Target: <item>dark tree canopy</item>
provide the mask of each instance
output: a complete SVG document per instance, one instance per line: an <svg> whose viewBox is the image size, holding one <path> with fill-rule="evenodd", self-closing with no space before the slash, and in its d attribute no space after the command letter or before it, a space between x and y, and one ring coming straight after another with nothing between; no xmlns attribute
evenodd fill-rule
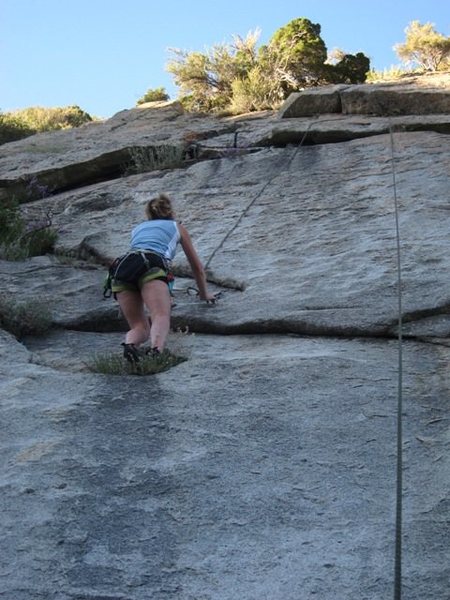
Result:
<svg viewBox="0 0 450 600"><path fill-rule="evenodd" d="M343 83L354 84L363 83L366 79L367 74L370 69L370 59L360 52L355 55L349 54L344 54L339 62L333 65L325 65L325 79L331 83Z"/></svg>
<svg viewBox="0 0 450 600"><path fill-rule="evenodd" d="M269 43L269 48L277 64L281 76L294 87L317 83L321 77L323 65L327 58L327 50L325 44L320 35L321 28L320 24L314 24L306 18L297 18L276 31Z"/></svg>

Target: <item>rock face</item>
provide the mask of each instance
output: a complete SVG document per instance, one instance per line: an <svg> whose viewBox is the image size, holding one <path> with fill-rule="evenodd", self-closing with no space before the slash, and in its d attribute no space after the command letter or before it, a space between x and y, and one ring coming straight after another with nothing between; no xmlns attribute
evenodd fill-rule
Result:
<svg viewBox="0 0 450 600"><path fill-rule="evenodd" d="M449 75L431 73L424 76L412 76L404 77L399 80L376 85L369 84L353 85L335 85L324 88L312 89L293 94L288 98L282 109L282 114L284 118L308 116L327 113L360 114L366 114L383 116L390 115L417 115L446 114L450 113Z"/></svg>
<svg viewBox="0 0 450 600"><path fill-rule="evenodd" d="M400 235L403 399L403 582L409 600L443 600L448 592L448 491L450 430L448 426L450 341L449 142L448 85L436 90L437 107L423 116L410 98L424 88L418 79L402 91L384 86L337 86L304 94L294 115L295 97L279 112L229 118L185 115L176 102L123 111L108 121L65 132L35 136L0 147L0 175L3 196L19 193L29 220L51 211L59 234L57 254L18 262L0 261L3 295L10 302L43 300L51 311L54 328L46 336L17 339L0 329L2 450L1 593L9 600L154 599L281 600L391 597L393 586L399 313L396 208ZM212 290L223 292L218 306L208 307L186 293L192 281L183 255L177 256L173 329L168 346L189 359L170 371L149 378L96 375L87 368L94 354L118 349L126 327L114 302L101 297L106 263L127 249L130 228L142 219L144 203L159 191L169 193L207 268ZM178 153L178 162L161 169L161 148ZM369 98L390 109L372 117ZM132 156L133 169L120 163Z"/></svg>

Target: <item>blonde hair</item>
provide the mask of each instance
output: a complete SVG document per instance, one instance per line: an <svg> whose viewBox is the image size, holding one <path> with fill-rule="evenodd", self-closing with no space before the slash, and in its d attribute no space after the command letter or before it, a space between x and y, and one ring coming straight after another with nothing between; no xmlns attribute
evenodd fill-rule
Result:
<svg viewBox="0 0 450 600"><path fill-rule="evenodd" d="M149 220L158 219L173 219L174 215L170 198L165 194L161 193L156 197L150 200L147 204L145 210L146 215Z"/></svg>

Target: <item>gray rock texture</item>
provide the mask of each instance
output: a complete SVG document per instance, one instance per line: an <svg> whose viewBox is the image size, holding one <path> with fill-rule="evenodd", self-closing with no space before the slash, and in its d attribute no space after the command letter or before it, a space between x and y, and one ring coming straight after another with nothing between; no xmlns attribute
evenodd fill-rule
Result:
<svg viewBox="0 0 450 600"><path fill-rule="evenodd" d="M0 261L3 303L42 302L50 309L53 328L44 336L19 339L0 329L1 451L0 596L6 600L310 600L380 600L393 597L398 387L399 382L398 287L395 203L399 217L402 303L403 485L403 594L407 600L445 600L448 596L449 485L450 231L448 114L387 116L330 114L286 119L272 112L224 118L185 115L178 103L163 103L122 112L108 121L67 132L35 136L0 147L0 176L3 196L33 187L21 197L24 216L31 221L50 211L59 236L55 254L18 262ZM176 288L169 348L189 359L166 372L148 377L99 375L88 368L95 356L119 350L126 327L114 301L101 297L106 264L127 249L130 228L142 219L145 201L162 190L170 195L207 268L211 289L222 294L217 306L207 306L186 292L193 282L182 253L175 259ZM117 157L130 148L154 148L163 144L184 149L183 161L176 167L137 173L117 168ZM330 102L330 88L313 92L317 104ZM371 86L390 104L387 86ZM38 191L55 183L53 194L44 198ZM407 90L420 90L423 83L416 79ZM106 168L105 156L116 156Z"/></svg>
<svg viewBox="0 0 450 600"><path fill-rule="evenodd" d="M448 74L436 73L429 73L424 76L406 76L394 81L376 84L346 85L336 85L315 89L308 89L290 95L279 112L283 118L300 117L328 113L387 115L417 115L446 114L450 113L450 94Z"/></svg>

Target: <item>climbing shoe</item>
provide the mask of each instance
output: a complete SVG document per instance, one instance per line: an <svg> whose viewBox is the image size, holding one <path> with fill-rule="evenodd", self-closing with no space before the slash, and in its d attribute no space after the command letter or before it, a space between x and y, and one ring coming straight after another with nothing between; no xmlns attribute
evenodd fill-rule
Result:
<svg viewBox="0 0 450 600"><path fill-rule="evenodd" d="M131 343L127 344L128 343L123 343L120 345L122 345L124 349L123 351L123 355L126 360L132 364L135 364L139 362L140 358L139 352L135 345Z"/></svg>
<svg viewBox="0 0 450 600"><path fill-rule="evenodd" d="M161 354L160 350L156 347L146 347L144 351L146 356L153 358L160 356Z"/></svg>

